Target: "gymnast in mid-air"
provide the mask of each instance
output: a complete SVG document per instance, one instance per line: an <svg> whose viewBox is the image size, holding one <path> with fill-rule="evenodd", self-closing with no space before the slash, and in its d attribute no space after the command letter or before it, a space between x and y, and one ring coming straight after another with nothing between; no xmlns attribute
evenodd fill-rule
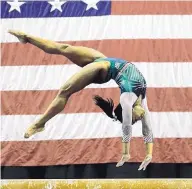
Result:
<svg viewBox="0 0 192 189"><path fill-rule="evenodd" d="M109 58L100 52L91 48L80 46L73 46L69 44L63 44L33 36L19 31L9 30L9 33L15 36L24 44L29 43L50 54L54 54L63 55L75 64L83 68L80 71L72 76L60 89L54 100L53 100L44 113L39 119L28 128L24 135L25 138L29 138L36 133L43 131L46 123L52 118L61 112L65 107L68 100L71 95L83 89L87 86L94 83L99 84L105 83L112 79L115 80L121 91L120 101L122 129L122 157L116 166L121 166L130 159L130 143L132 135L132 126L136 121L141 120L142 122L142 129L146 146L146 156L139 168L139 170L145 170L147 166L151 161L152 157L153 142L153 138L146 98L146 83L145 79L135 65L125 60L114 58ZM94 102L99 102L97 96Z"/></svg>

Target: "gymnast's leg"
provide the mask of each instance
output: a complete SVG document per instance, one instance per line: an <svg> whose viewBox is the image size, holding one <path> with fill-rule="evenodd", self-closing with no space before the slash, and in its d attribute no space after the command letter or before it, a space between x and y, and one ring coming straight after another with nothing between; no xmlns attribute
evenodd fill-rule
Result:
<svg viewBox="0 0 192 189"><path fill-rule="evenodd" d="M48 121L63 110L70 96L76 92L80 91L81 90L88 85L92 83L96 83L100 82L100 83L104 82L104 79L105 75L103 74L104 70L107 76L107 68L105 71L105 65L104 63L99 62L97 63L92 63L82 68L81 71L76 74L69 79L61 88L55 99L52 102L45 112L38 121L29 127L26 132L24 136L25 138L29 138L32 135L43 130L46 122Z"/></svg>
<svg viewBox="0 0 192 189"><path fill-rule="evenodd" d="M56 42L38 37L34 36L18 31L16 31L10 30L9 33L15 36L23 43L29 43L39 48L47 53L51 54L55 54L62 55L69 59L70 60L75 64L81 67L83 67L88 64L94 62L96 59L101 58L105 58L107 57L100 52L91 48L80 46L73 46L69 44L64 44Z"/></svg>

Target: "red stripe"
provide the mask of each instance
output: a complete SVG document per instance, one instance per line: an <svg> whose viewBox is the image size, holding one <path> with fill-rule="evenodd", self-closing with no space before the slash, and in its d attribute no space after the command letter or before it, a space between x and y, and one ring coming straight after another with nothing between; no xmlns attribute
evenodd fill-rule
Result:
<svg viewBox="0 0 192 189"><path fill-rule="evenodd" d="M57 94L57 91L3 91L1 95L2 97L2 105L1 109L2 115L14 115L41 114L45 111L48 106ZM192 88L149 88L147 94L148 100L148 104L150 111L155 112L171 112L169 111L178 112L188 112L188 111L192 112ZM82 91L73 95L69 100L65 108L64 113L75 113L98 112L102 111L98 108L97 108L92 99L93 95L98 95L102 96L106 98L111 98L114 100L115 104L119 103L119 97L120 93L118 88L109 88L105 89L100 88L96 89L85 89Z"/></svg>
<svg viewBox="0 0 192 189"><path fill-rule="evenodd" d="M1 166L41 166L73 164L82 164L105 163L109 163L116 162L120 160L121 152L121 142L120 138L108 138L106 139L90 139L68 140L34 141L24 141L6 142L2 142L1 161ZM154 145L153 160L152 162L159 163L192 163L192 139L182 138L178 139L174 138L168 139L155 139ZM131 144L131 149L130 153L132 158L130 161L133 162L140 162L144 159L145 155L145 146L142 138L133 138Z"/></svg>
<svg viewBox="0 0 192 189"><path fill-rule="evenodd" d="M112 14L115 15L161 15L159 14L166 15L185 15L192 14L192 1L112 1Z"/></svg>
<svg viewBox="0 0 192 189"><path fill-rule="evenodd" d="M191 51L192 47L192 39L133 39L129 40L125 39L123 40L101 40L70 42L64 42L74 45L80 45L90 47L98 50L104 54L109 57L113 57L125 59L134 62L192 62L192 55ZM60 65L70 63L65 57L58 55L52 55L44 53L43 51L29 44L24 45L20 43L6 43L2 45L2 66L8 66L31 65ZM14 52L14 56L9 56L13 54ZM111 48L105 48L109 46Z"/></svg>

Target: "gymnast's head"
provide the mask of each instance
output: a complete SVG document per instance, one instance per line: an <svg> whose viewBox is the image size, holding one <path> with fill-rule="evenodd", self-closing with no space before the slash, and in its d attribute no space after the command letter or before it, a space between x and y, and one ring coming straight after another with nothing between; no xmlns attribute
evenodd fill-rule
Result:
<svg viewBox="0 0 192 189"><path fill-rule="evenodd" d="M93 99L96 105L100 107L106 114L109 117L115 120L117 120L121 122L122 124L122 109L121 104L117 104L119 105L114 109L114 116L113 113L114 103L112 99L106 99L106 100L101 97L97 95L93 97ZM133 105L132 110L132 124L133 124L142 119L145 113L145 111L142 106L142 98L140 95Z"/></svg>
<svg viewBox="0 0 192 189"><path fill-rule="evenodd" d="M140 120L144 117L145 113L145 111L143 107L142 106L142 100L141 96L140 96L133 105L132 114L132 124L133 124Z"/></svg>

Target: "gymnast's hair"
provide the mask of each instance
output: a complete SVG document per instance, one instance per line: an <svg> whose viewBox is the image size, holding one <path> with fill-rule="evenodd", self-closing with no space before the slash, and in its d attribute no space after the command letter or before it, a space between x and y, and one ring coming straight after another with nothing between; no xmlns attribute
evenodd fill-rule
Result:
<svg viewBox="0 0 192 189"><path fill-rule="evenodd" d="M109 99L107 98L106 100L101 97L97 95L93 97L94 100L96 105L100 107L105 113L106 115L116 121L118 120L119 121L122 123L122 108L120 104L119 103L115 109L114 108L114 104L113 100L111 98ZM145 113L144 109L141 106L141 97L139 97L135 103L134 102L133 109L134 109L140 113ZM114 109L114 111L112 110Z"/></svg>

